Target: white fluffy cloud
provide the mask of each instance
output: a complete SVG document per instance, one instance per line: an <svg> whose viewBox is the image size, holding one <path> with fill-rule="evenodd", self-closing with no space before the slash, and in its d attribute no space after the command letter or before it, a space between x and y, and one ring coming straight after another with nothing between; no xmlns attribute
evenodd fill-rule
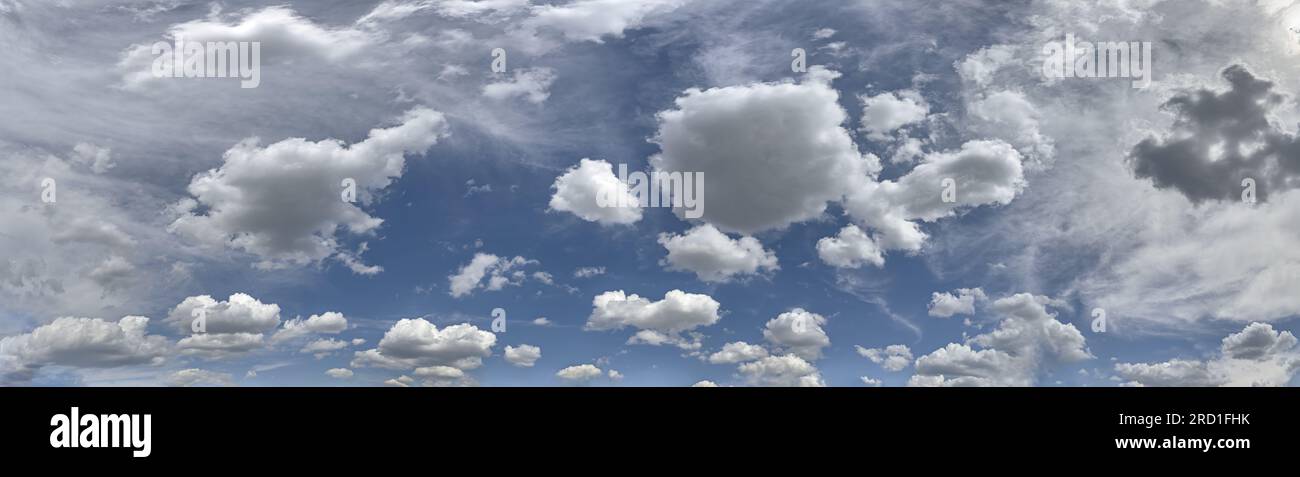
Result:
<svg viewBox="0 0 1300 477"><path fill-rule="evenodd" d="M549 96L549 88L556 78L554 70L547 68L524 68L514 70L513 78L488 84L483 87L482 93L485 97L499 101L519 97L533 104L542 104Z"/></svg>
<svg viewBox="0 0 1300 477"><path fill-rule="evenodd" d="M822 327L826 323L826 319L821 315L806 311L800 308L796 308L781 314L766 323L763 335L770 342L801 358L808 360L814 360L819 359L823 348L830 345L830 339Z"/></svg>
<svg viewBox="0 0 1300 477"><path fill-rule="evenodd" d="M837 103L838 95L830 83L839 74L814 66L801 82L762 83L700 90L691 88L675 100L675 108L658 113L659 128L655 140L662 150L649 160L656 171L704 172L704 197L703 220L725 231L749 234L782 227L821 216L829 202L839 201L855 185L879 169L878 159L859 153L848 131L842 126L848 115Z"/></svg>
<svg viewBox="0 0 1300 477"><path fill-rule="evenodd" d="M771 356L750 362L741 364L738 369L750 384L758 386L791 387L824 387L826 384L816 367L800 357L792 354L777 356Z"/></svg>
<svg viewBox="0 0 1300 477"><path fill-rule="evenodd" d="M732 364L764 358L768 356L767 350L759 345L754 345L742 341L725 344L721 350L712 354L708 358L709 362L715 364Z"/></svg>
<svg viewBox="0 0 1300 477"><path fill-rule="evenodd" d="M280 323L280 307L272 303L264 303L244 293L235 293L226 300L219 301L207 295L188 297L173 308L163 322L172 326L180 333L187 336L179 340L177 345L181 352L208 357L218 357L246 352L265 346L264 333L275 329ZM205 332L193 333L193 322L201 317L205 322Z"/></svg>
<svg viewBox="0 0 1300 477"><path fill-rule="evenodd" d="M456 324L441 329L422 318L399 320L386 332L376 348L356 352L350 367L378 367L390 369L410 369L433 366L448 366L463 370L475 369L481 366L483 358L491 355L491 349L496 343L496 337L493 333L480 330L471 324Z"/></svg>
<svg viewBox="0 0 1300 477"><path fill-rule="evenodd" d="M910 386L1030 386L1034 383L1041 369L1047 364L1078 361L1091 358L1083 336L1073 325L1060 322L1046 307L1054 302L1046 297L1022 293L997 300L990 306L1002 319L995 330L966 339L965 343L951 343L915 361L915 374L909 381Z"/></svg>
<svg viewBox="0 0 1300 477"><path fill-rule="evenodd" d="M518 286L530 276L518 268L539 263L519 256L508 258L479 252L454 275L448 277L449 283L449 292L452 297L460 297L472 294L474 290L481 288L488 291L495 291L500 290L507 286ZM549 280L549 275L534 275L534 277L541 277L545 280Z"/></svg>
<svg viewBox="0 0 1300 477"><path fill-rule="evenodd" d="M959 314L970 315L975 313L976 301L985 301L987 297L981 288L964 288L955 290L956 294L936 292L932 294L932 299L928 307L928 315L936 317L947 318Z"/></svg>
<svg viewBox="0 0 1300 477"><path fill-rule="evenodd" d="M112 161L112 153L110 148L97 146L89 143L81 142L74 145L72 160L83 164L87 166L96 174L103 174L116 166Z"/></svg>
<svg viewBox="0 0 1300 477"><path fill-rule="evenodd" d="M183 38L186 42L229 41L262 42L262 63L276 62L279 56L291 57L305 54L330 61L337 61L350 57L381 40L374 32L348 27L336 28L319 24L299 15L289 7L273 6L247 12L237 21L227 22L214 13L205 19L195 20L171 26L166 33L167 39ZM154 57L152 43L132 45L124 52L118 66L124 73L123 84L129 88L139 88L154 79L151 68ZM172 68L172 61L167 61L168 68Z"/></svg>
<svg viewBox="0 0 1300 477"><path fill-rule="evenodd" d="M356 201L366 205L404 171L405 154L421 154L448 133L445 119L440 112L421 107L408 111L401 119L401 124L388 128L371 130L366 140L350 145L331 139L313 142L300 138L285 139L262 148L256 138L247 139L225 152L223 166L195 175L187 189L194 198L181 200L175 207L178 216L169 229L205 243L244 251L259 257L258 267L273 268L316 263L341 253L335 234L343 228L355 235L373 233L383 222L352 203L343 200L344 181L355 181Z"/></svg>
<svg viewBox="0 0 1300 477"><path fill-rule="evenodd" d="M1038 109L1021 91L994 91L971 101L967 106L971 121L971 129L982 134L986 137L1001 139L1011 144L1028 157L1038 163L1051 159L1055 152L1054 141L1040 130Z"/></svg>
<svg viewBox="0 0 1300 477"><path fill-rule="evenodd" d="M504 357L506 361L516 366L523 367L533 367L535 363L542 355L540 347L524 344L517 347L507 345L504 350Z"/></svg>
<svg viewBox="0 0 1300 477"><path fill-rule="evenodd" d="M900 344L890 345L884 348L865 348L861 346L855 346L856 351L862 356L877 364L889 371L900 371L912 364L913 354L908 346Z"/></svg>
<svg viewBox="0 0 1300 477"><path fill-rule="evenodd" d="M345 316L337 312L326 312L318 315L312 315L305 320L298 318L286 321L281 328L271 338L272 344L314 334L337 334L347 329L348 322Z"/></svg>
<svg viewBox="0 0 1300 477"><path fill-rule="evenodd" d="M1115 368L1116 374L1130 385L1157 386L1287 386L1300 366L1300 353L1296 352L1297 339L1291 332L1277 331L1267 323L1254 322L1248 325L1242 331L1228 335L1222 341L1219 354L1212 358L1203 360L1187 359L1176 359L1155 363L1116 363Z"/></svg>
<svg viewBox="0 0 1300 477"><path fill-rule="evenodd" d="M851 216L877 231L876 242L885 248L912 251L919 250L927 237L914 220L930 222L954 215L964 208L990 204L1008 204L1025 186L1020 153L1003 141L976 140L965 143L958 151L929 153L910 171L896 181L872 182L857 190L850 196L845 205ZM952 179L952 201L944 201L945 179Z"/></svg>
<svg viewBox="0 0 1300 477"><path fill-rule="evenodd" d="M895 92L886 92L873 96L864 96L860 98L863 104L862 119L862 130L868 133L868 137L877 140L886 140L891 133L901 127L924 120L929 112L929 106L922 96L916 91L910 90Z"/></svg>
<svg viewBox="0 0 1300 477"><path fill-rule="evenodd" d="M839 268L859 268L866 263L881 268L884 264L884 257L882 251L872 238L855 225L851 224L846 226L834 237L824 237L817 242L816 247L819 258L829 265Z"/></svg>
<svg viewBox="0 0 1300 477"><path fill-rule="evenodd" d="M557 178L552 187L555 191L548 206L553 210L569 212L589 222L597 222L603 225L627 225L639 221L642 215L639 200L613 172L613 165L603 160L592 160L584 158L580 160L579 165L568 170ZM598 198L600 194L606 194L617 201L613 204L627 204L629 207L601 207Z"/></svg>
<svg viewBox="0 0 1300 477"><path fill-rule="evenodd" d="M127 316L115 322L94 318L63 317L36 328L32 332L0 339L0 381L27 381L41 368L47 366L94 367L111 367L142 364L159 364L170 351L170 345L164 337L145 333L149 318L138 316Z"/></svg>
<svg viewBox="0 0 1300 477"><path fill-rule="evenodd" d="M341 379L345 379L350 378L355 374L351 369L343 368L332 368L324 372L326 375L332 378Z"/></svg>
<svg viewBox="0 0 1300 477"><path fill-rule="evenodd" d="M637 28L651 16L670 11L685 3L685 0L576 0L565 4L533 6L531 11L532 17L525 22L525 26L542 31L554 31L571 41L588 41L602 43L605 36L621 37L625 30Z"/></svg>
<svg viewBox="0 0 1300 477"><path fill-rule="evenodd" d="M614 330L630 327L640 330L629 340L630 344L642 343L654 345L671 344L687 349L699 348L698 339L689 342L681 334L699 327L712 325L720 319L720 304L708 295L687 293L677 290L668 291L662 300L654 301L619 290L602 293L593 298L593 310L585 325L586 330Z"/></svg>
<svg viewBox="0 0 1300 477"><path fill-rule="evenodd" d="M757 239L748 236L732 239L709 224L704 224L688 230L684 235L662 233L657 241L666 248L668 252L665 262L669 270L694 272L700 280L708 282L726 282L737 276L752 275L765 271L773 271L779 269L775 253L765 249Z"/></svg>
<svg viewBox="0 0 1300 477"><path fill-rule="evenodd" d="M883 264L885 250L920 251L928 237L919 222L933 222L981 205L1006 205L1025 187L1022 153L1002 139L967 140L958 150L924 152L920 141L905 140L894 151L900 162L910 162L919 155L919 163L896 180L877 180L881 162L874 154L862 155L843 124L847 116L837 102L838 94L830 85L839 74L816 66L798 83L757 83L704 90L692 89L676 100L676 108L658 113L659 129L655 139L662 151L651 158L653 168L664 171L704 171L706 207L702 219L723 231L749 233L781 228L823 215L829 203L841 202L860 228L844 229L838 237L828 237L818 242L819 257L834 266L853 268L865 263ZM910 91L865 98L868 135L883 138L887 132L926 119L929 107L917 92ZM945 189L952 189L951 200L945 200ZM955 187L943 187L949 178Z"/></svg>
<svg viewBox="0 0 1300 477"><path fill-rule="evenodd" d="M164 322L170 324L183 334L192 333L192 321L201 315L206 319L206 333L260 333L274 328L280 324L280 307L275 304L263 303L249 295L244 293L234 293L227 300L219 301L207 295L194 296L188 297L170 311Z"/></svg>
<svg viewBox="0 0 1300 477"><path fill-rule="evenodd" d="M590 364L583 364L564 368L557 372L556 376L567 381L580 382L586 382L599 377L605 373L599 368Z"/></svg>
<svg viewBox="0 0 1300 477"><path fill-rule="evenodd" d="M1222 340L1221 351L1226 358L1264 360L1290 350L1296 346L1298 339L1289 331L1275 331L1270 324L1256 322L1248 325L1240 332L1230 335Z"/></svg>

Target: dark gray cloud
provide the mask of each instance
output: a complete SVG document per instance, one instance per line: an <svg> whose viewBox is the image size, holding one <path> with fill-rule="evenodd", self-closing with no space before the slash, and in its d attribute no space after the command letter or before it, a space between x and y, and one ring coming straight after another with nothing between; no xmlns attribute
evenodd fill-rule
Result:
<svg viewBox="0 0 1300 477"><path fill-rule="evenodd" d="M1150 137L1137 144L1130 153L1129 159L1138 178L1150 178L1157 188L1176 188L1195 203L1211 200L1241 200L1243 179L1252 178L1256 183L1256 196L1259 201L1266 201L1270 193L1300 187L1300 139L1269 119L1272 111L1287 102L1285 96L1273 90L1274 83L1257 77L1240 64L1227 67L1221 74L1231 88L1222 92L1199 89L1175 95L1163 107L1177 115L1171 132L1163 138Z"/></svg>

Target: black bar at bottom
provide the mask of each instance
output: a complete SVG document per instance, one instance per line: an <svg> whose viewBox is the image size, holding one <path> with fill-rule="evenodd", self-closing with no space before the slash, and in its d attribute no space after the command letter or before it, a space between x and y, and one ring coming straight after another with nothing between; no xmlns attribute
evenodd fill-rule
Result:
<svg viewBox="0 0 1300 477"><path fill-rule="evenodd" d="M728 459L761 458L779 465L810 458L848 461L914 453L940 455L1032 452L1037 457L1115 456L1148 460L1282 456L1293 451L1299 393L1296 389L1232 389L1028 388L974 389L854 388L833 389L501 388L462 389L320 388L0 388L4 427L0 440L5 462L105 464L152 467L174 463L236 466L260 461L324 466L417 458L486 459L494 465L530 459L584 459L596 456L654 462L689 455ZM65 438L50 421L57 415L69 416L74 406L80 415L149 414L149 456L137 458L131 446L86 448L78 435L79 447L53 447L51 438Z"/></svg>

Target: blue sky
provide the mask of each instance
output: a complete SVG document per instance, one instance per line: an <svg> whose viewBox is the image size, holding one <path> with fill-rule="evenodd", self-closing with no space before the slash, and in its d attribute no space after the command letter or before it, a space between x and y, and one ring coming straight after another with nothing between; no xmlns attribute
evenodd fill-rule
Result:
<svg viewBox="0 0 1300 477"><path fill-rule="evenodd" d="M991 385L995 386L1290 385L1300 361L1292 331L1300 306L1300 258L1294 216L1300 205L1296 138L1300 7L1288 1L1192 2L824 2L669 0L295 2L75 1L61 4L0 0L4 102L0 102L0 250L0 382L10 385L499 386ZM705 171L705 217L690 221L665 208L643 208L631 223L591 204L556 205L597 183L582 158L636 170ZM237 79L150 77L150 45L179 36L205 41L250 41L262 44L260 86L241 89ZM1041 73L1043 47L1068 34L1095 41L1153 42L1152 87L1132 89L1127 78L1051 78ZM339 177L357 177L362 200L346 206L336 198ZM215 328L204 337L186 332L192 308L207 310ZM1236 199L1242 177L1257 178L1263 190L1259 203ZM491 263L465 292L453 286L479 259ZM42 203L41 178L57 180L58 201ZM956 202L940 200L942 178L956 178ZM506 72L491 71L492 48L507 52ZM796 47L807 53L807 71L791 71ZM506 311L507 331L491 330L496 307ZM1095 309L1106 312L1107 330L1092 330ZM1222 117L1251 124L1246 132L1230 128ZM526 345L541 356L510 354Z"/></svg>

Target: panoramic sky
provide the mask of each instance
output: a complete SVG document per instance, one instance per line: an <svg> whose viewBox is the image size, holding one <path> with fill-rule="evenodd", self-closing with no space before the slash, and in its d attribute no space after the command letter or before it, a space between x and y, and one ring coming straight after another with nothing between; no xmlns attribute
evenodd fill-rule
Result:
<svg viewBox="0 0 1300 477"><path fill-rule="evenodd" d="M916 1L624 0L144 1L0 0L0 385L31 386L1274 386L1295 384L1300 293L1300 3L1287 0ZM634 177L653 171L679 202L651 200ZM236 46L218 63L212 46Z"/></svg>

